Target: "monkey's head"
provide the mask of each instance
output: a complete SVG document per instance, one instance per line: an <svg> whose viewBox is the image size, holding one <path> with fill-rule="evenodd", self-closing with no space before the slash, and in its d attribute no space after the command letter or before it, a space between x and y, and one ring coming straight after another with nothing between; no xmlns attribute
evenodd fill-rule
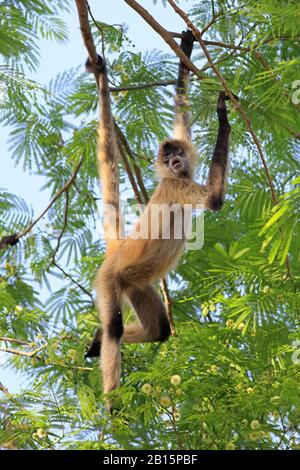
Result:
<svg viewBox="0 0 300 470"><path fill-rule="evenodd" d="M157 172L160 177L175 178L192 177L194 170L196 161L194 148L190 142L177 139L168 139L161 144L159 149L158 156L156 163Z"/></svg>

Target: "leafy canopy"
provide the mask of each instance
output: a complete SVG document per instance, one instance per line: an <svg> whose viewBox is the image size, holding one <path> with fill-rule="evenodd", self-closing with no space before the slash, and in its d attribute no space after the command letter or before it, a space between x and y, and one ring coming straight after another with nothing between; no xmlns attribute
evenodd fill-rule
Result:
<svg viewBox="0 0 300 470"><path fill-rule="evenodd" d="M278 197L278 205L273 205L265 174L254 144L238 114L231 109L230 120L232 124L231 171L226 202L221 212L205 214L205 243L202 250L186 252L179 266L169 277L177 335L166 343L123 346L123 376L121 389L115 393L120 401L120 413L110 421L104 411L97 363L83 361L84 352L98 323L97 313L94 306L92 282L105 250L99 231L98 201L99 195L96 161L97 94L93 80L82 73L82 67L60 72L45 88L26 79L26 67L38 68L38 38L43 37L58 41L66 39L66 27L59 17L67 2L11 1L0 6L0 51L3 61L0 71L0 84L6 93L0 111L1 123L9 128L11 158L26 171L33 170L44 177L45 185L54 197L83 160L73 182L18 245L1 252L0 285L0 338L2 347L18 351L2 353L6 364L25 375L28 386L16 395L11 395L3 383L0 393L0 441L3 448L41 449L45 448L88 449L136 448L142 449L287 449L299 447L300 394L299 389L299 238L299 104L292 97L295 92L293 84L299 77L300 37L300 8L297 2L266 0L242 2L220 0L196 2L189 15L200 30L219 12L218 17L205 34L212 58L243 106L262 145ZM155 185L153 162L158 141L170 132L172 120L172 89L168 85L113 92L114 116L132 151L129 157L136 176L140 174L150 194ZM93 31L99 42L103 34L112 88L175 80L177 67L177 57L156 50L136 53L124 27L99 24ZM207 80L192 80L191 93L194 139L200 155L199 180L205 177L216 135L215 105L218 86L199 47L194 60L207 74ZM27 202L3 188L0 193L0 236L24 230L37 216ZM121 190L134 199L126 169L120 164Z"/></svg>

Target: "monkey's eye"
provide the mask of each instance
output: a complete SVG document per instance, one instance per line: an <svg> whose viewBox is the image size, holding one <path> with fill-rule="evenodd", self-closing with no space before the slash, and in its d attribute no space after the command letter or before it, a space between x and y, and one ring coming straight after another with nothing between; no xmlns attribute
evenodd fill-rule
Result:
<svg viewBox="0 0 300 470"><path fill-rule="evenodd" d="M179 147L175 149L173 153L175 155L180 155L182 153L182 149Z"/></svg>
<svg viewBox="0 0 300 470"><path fill-rule="evenodd" d="M170 154L168 153L163 156L163 160L164 162L168 162L170 157Z"/></svg>

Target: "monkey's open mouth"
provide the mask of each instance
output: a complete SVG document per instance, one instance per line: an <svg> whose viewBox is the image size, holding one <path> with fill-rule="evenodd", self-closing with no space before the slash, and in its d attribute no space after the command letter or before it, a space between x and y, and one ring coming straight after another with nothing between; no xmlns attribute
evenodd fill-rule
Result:
<svg viewBox="0 0 300 470"><path fill-rule="evenodd" d="M183 165L181 159L174 157L173 157L170 162L170 167L171 165L172 170L179 171L181 170Z"/></svg>

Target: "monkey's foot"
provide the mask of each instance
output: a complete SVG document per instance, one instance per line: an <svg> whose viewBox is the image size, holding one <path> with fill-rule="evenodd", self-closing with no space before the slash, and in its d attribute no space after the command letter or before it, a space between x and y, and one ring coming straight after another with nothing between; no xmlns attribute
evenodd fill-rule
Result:
<svg viewBox="0 0 300 470"><path fill-rule="evenodd" d="M102 329L100 328L98 328L95 333L91 344L86 353L84 357L86 358L93 357L99 357L100 355L101 346L102 336Z"/></svg>

